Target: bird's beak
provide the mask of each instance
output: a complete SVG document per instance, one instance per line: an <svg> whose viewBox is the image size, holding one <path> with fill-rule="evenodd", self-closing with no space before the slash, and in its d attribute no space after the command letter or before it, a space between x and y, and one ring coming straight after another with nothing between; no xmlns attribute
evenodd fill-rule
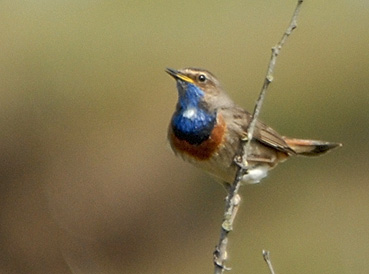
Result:
<svg viewBox="0 0 369 274"><path fill-rule="evenodd" d="M194 83L194 81L190 78L187 76L183 74L177 70L169 68L165 68L167 69L165 71L170 75L177 80L181 80L189 83Z"/></svg>

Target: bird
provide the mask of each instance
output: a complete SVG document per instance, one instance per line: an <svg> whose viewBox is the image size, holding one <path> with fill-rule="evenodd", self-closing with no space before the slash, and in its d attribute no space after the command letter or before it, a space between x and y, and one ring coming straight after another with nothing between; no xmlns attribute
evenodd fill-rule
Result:
<svg viewBox="0 0 369 274"><path fill-rule="evenodd" d="M178 100L168 128L168 136L169 143L175 155L218 178L229 185L234 182L238 167L234 160L247 133L248 128L252 115L244 109L236 104L223 89L218 79L210 72L204 69L190 67L178 70L167 68L166 72L175 79L178 93ZM241 184L251 184L258 183L267 176L269 170L273 169L277 164L295 155L314 156L320 155L343 145L340 143L328 142L316 140L289 138L281 135L261 121L257 120L253 136L250 142L250 151L247 157L247 171L241 178Z"/></svg>

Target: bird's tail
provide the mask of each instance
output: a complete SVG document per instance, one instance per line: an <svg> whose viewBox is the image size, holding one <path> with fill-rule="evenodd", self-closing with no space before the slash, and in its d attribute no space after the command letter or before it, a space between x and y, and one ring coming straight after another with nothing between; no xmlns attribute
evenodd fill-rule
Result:
<svg viewBox="0 0 369 274"><path fill-rule="evenodd" d="M297 139L284 137L284 139L288 146L299 155L312 156L317 156L325 153L337 147L341 147L342 145L341 143L325 142L326 141L313 140Z"/></svg>

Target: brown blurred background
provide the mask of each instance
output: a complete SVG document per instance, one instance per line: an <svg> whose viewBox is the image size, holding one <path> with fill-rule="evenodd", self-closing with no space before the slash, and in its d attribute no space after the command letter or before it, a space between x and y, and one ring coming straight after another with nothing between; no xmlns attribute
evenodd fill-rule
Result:
<svg viewBox="0 0 369 274"><path fill-rule="evenodd" d="M226 191L206 174L174 157L166 142L167 126L177 98L174 81L163 71L167 66L177 68L192 66L207 68L219 77L225 88L240 105L251 110L262 83L272 46L277 42L289 21L296 1L185 1L18 1L2 0L0 4L0 175L0 273L212 273L212 252L218 239ZM302 9L298 28L289 39L278 60L275 77L262 112L262 119L285 135L344 142L343 148L317 159L295 158L278 167L261 184L244 187L241 191L243 202L230 239L230 264L234 273L269 273L261 255L262 248L270 250L276 273L369 273L369 168L368 164L369 104L369 1L306 1Z"/></svg>

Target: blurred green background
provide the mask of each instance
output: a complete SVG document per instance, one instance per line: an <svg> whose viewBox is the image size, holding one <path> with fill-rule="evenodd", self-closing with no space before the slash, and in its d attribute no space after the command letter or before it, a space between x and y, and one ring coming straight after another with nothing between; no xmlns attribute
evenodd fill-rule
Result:
<svg viewBox="0 0 369 274"><path fill-rule="evenodd" d="M0 175L0 273L213 273L212 253L219 236L225 193L224 189L209 176L176 158L167 146L166 131L177 97L174 81L164 71L165 67L179 68L189 66L208 68L219 78L230 95L243 107L252 109L259 92L270 56L270 49L281 38L297 1L109 1L61 0L18 1L2 0L0 4ZM260 184L241 188L243 202L230 238L230 265L235 273L269 273L261 254L262 249L270 250L276 273L369 273L369 168L368 164L369 106L369 2L363 0L305 1L299 19L299 27L289 39L278 60L275 77L262 112L262 119L284 135L343 142L344 147L318 159L294 158L279 166Z"/></svg>

